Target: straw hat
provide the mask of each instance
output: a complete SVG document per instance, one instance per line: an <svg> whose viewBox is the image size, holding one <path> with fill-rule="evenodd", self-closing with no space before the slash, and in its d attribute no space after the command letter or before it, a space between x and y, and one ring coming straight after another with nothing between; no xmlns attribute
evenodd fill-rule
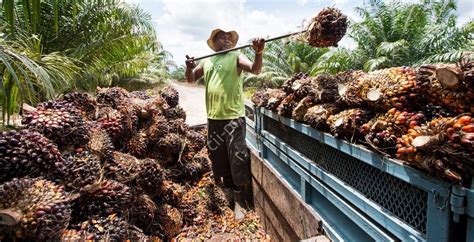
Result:
<svg viewBox="0 0 474 242"><path fill-rule="evenodd" d="M216 48L214 41L214 37L220 32L222 32L230 34L232 39L232 44L230 48L234 48L238 42L239 36L236 31L231 31L227 32L220 29L214 29L211 34L208 40L207 41L208 46L215 51L219 51Z"/></svg>

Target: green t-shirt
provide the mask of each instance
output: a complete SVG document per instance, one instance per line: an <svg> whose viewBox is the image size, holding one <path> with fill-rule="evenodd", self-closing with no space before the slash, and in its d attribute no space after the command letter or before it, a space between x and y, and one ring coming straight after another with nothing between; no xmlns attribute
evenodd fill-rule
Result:
<svg viewBox="0 0 474 242"><path fill-rule="evenodd" d="M206 103L207 115L209 119L222 120L239 118L245 116L242 79L238 72L237 64L239 52L228 52L228 53L215 56L204 60L202 64L204 72L204 78L206 89Z"/></svg>

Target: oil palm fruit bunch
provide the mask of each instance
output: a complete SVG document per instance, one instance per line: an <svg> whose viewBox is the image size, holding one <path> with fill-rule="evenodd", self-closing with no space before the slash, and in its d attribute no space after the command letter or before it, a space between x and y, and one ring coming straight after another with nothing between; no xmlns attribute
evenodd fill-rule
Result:
<svg viewBox="0 0 474 242"><path fill-rule="evenodd" d="M80 232L85 240L121 241L125 241L128 237L128 230L129 226L126 221L116 214L111 214L107 216L96 216L92 217L85 221L80 224Z"/></svg>
<svg viewBox="0 0 474 242"><path fill-rule="evenodd" d="M160 202L164 202L170 204L174 206L178 206L182 201L182 198L185 193L186 192L184 187L183 186L179 184L169 180L164 180L162 186L158 186L158 191L159 195L153 199L159 198Z"/></svg>
<svg viewBox="0 0 474 242"><path fill-rule="evenodd" d="M327 120L330 116L335 114L339 112L339 108L334 104L330 103L326 104L321 104L310 107L305 114L303 118L303 121L308 124L312 127L323 131L328 130L329 130L329 127L327 123Z"/></svg>
<svg viewBox="0 0 474 242"><path fill-rule="evenodd" d="M68 93L63 95L59 97L57 101L62 101L74 104L74 106L81 110L84 118L91 119L93 119L97 107L97 103L94 97L88 93L72 92L73 93Z"/></svg>
<svg viewBox="0 0 474 242"><path fill-rule="evenodd" d="M164 113L164 109L169 107L169 106L163 98L159 97L154 97L156 98L148 99L147 98L144 108L148 116L148 119L151 119L159 115L161 115Z"/></svg>
<svg viewBox="0 0 474 242"><path fill-rule="evenodd" d="M101 163L91 152L87 151L79 151L64 155L65 173L64 182L66 187L70 188L75 191L79 190L83 187L92 184L96 182L100 179L101 167Z"/></svg>
<svg viewBox="0 0 474 242"><path fill-rule="evenodd" d="M151 95L145 91L133 91L129 93L131 98L136 98L144 100L148 100L153 98L152 95Z"/></svg>
<svg viewBox="0 0 474 242"><path fill-rule="evenodd" d="M103 180L87 186L80 190L80 197L75 202L73 206L73 217L77 220L83 218L87 218L93 215L108 215L123 212L128 206L129 208L132 197L131 189L127 186L118 182L110 180Z"/></svg>
<svg viewBox="0 0 474 242"><path fill-rule="evenodd" d="M129 139L125 145L125 150L132 155L133 155L139 158L143 158L146 156L148 148L149 140L145 130L141 130L136 133Z"/></svg>
<svg viewBox="0 0 474 242"><path fill-rule="evenodd" d="M456 66L454 65L424 65L417 69L417 80L422 93L427 97L429 103L442 106L455 113L456 114L461 114L467 112L474 112L474 93L472 77L473 68L468 64L461 63Z"/></svg>
<svg viewBox="0 0 474 242"><path fill-rule="evenodd" d="M185 119L179 118L180 119L169 120L170 129L168 130L172 133L183 135L184 135L188 132L189 128L189 126L185 123Z"/></svg>
<svg viewBox="0 0 474 242"><path fill-rule="evenodd" d="M105 130L109 135L112 139L118 139L125 131L125 122L122 121L122 115L116 110L110 107L104 107L99 109L99 117L97 121L101 128Z"/></svg>
<svg viewBox="0 0 474 242"><path fill-rule="evenodd" d="M162 186L162 185L166 178L165 172L159 163L155 160L147 158L147 159L142 160L138 173L134 180L135 186L140 188L143 192L151 196L155 196L158 191L157 186Z"/></svg>
<svg viewBox="0 0 474 242"><path fill-rule="evenodd" d="M424 115L425 115L428 120L432 120L436 118L445 117L454 117L455 115L451 112L445 108L444 108L441 106L430 104L426 104L420 109Z"/></svg>
<svg viewBox="0 0 474 242"><path fill-rule="evenodd" d="M189 129L186 133L186 138L187 150L193 152L197 152L204 148L206 146L207 142L207 141L206 137L202 135L202 134L191 129Z"/></svg>
<svg viewBox="0 0 474 242"><path fill-rule="evenodd" d="M337 100L337 104L342 107L360 107L364 106L366 99L361 97L360 92L364 89L359 88L364 85L365 79L362 78L367 74L361 71L360 71L347 71L336 74L336 78L338 83L338 89L339 99Z"/></svg>
<svg viewBox="0 0 474 242"><path fill-rule="evenodd" d="M18 131L12 130L10 131L0 132L0 182L4 182L16 177L28 176L33 177L44 176L51 179L59 178L64 176L64 161L56 145L39 133L28 130L22 130Z"/></svg>
<svg viewBox="0 0 474 242"><path fill-rule="evenodd" d="M226 198L224 192L221 187L214 184L215 183L209 183L205 188L205 192L207 196L207 208L211 211L218 214L222 214L225 207L229 207L230 205Z"/></svg>
<svg viewBox="0 0 474 242"><path fill-rule="evenodd" d="M312 83L313 81L315 88L311 91L314 92L310 95L313 95L317 101L317 103L325 103L334 102L339 98L338 87L338 81L336 77L336 76L329 74L320 74L313 78L312 79Z"/></svg>
<svg viewBox="0 0 474 242"><path fill-rule="evenodd" d="M101 161L103 162L109 160L112 156L112 154L115 149L112 140L107 132L103 129L99 127L93 125L89 133L90 139L86 146L87 149L93 154Z"/></svg>
<svg viewBox="0 0 474 242"><path fill-rule="evenodd" d="M13 180L3 183L0 187L0 216L2 219L0 226L0 235L12 240L16 237L32 241L39 240L54 240L59 238L68 225L71 216L70 197L64 190L64 188L46 180L37 178L33 179L27 178L20 179L14 178Z"/></svg>
<svg viewBox="0 0 474 242"><path fill-rule="evenodd" d="M183 225L183 218L181 212L177 209L168 204L164 204L158 207L155 217L159 224L160 224L161 230L163 234L166 238L170 239L176 236L181 232Z"/></svg>
<svg viewBox="0 0 474 242"><path fill-rule="evenodd" d="M308 96L307 96L301 100L299 102L293 109L292 111L291 118L299 122L302 122L306 113L309 108L315 105L315 100L314 96L310 96L312 95Z"/></svg>
<svg viewBox="0 0 474 242"><path fill-rule="evenodd" d="M152 146L156 144L160 139L170 132L171 127L169 121L163 116L159 115L154 117L153 118L148 128L147 133L148 138L149 136L150 143Z"/></svg>
<svg viewBox="0 0 474 242"><path fill-rule="evenodd" d="M105 174L107 178L117 181L124 184L129 185L133 184L135 178L139 176L140 168L143 163L141 160L130 154L114 151L112 155L112 159L104 165Z"/></svg>
<svg viewBox="0 0 474 242"><path fill-rule="evenodd" d="M128 218L128 222L132 225L134 225L142 229L146 233L151 234L151 230L153 230L152 225L157 207L155 203L148 195L139 194L134 195L134 199L133 203L129 209L128 208L128 213L126 217Z"/></svg>
<svg viewBox="0 0 474 242"><path fill-rule="evenodd" d="M183 108L179 106L174 106L176 107L166 108L164 110L164 114L166 118L171 119L182 119L186 120L186 114Z"/></svg>
<svg viewBox="0 0 474 242"><path fill-rule="evenodd" d="M293 110L298 104L299 103L299 99L297 98L295 94L291 94L285 97L277 108L277 113L281 116L291 118Z"/></svg>
<svg viewBox="0 0 474 242"><path fill-rule="evenodd" d="M426 122L426 119L423 113L419 112L410 112L397 110L396 108L392 108L386 113L373 118L372 120L360 127L360 133L364 135L368 144L378 151L392 155L394 155L396 151L397 138L405 134L410 128L414 128L420 126Z"/></svg>
<svg viewBox="0 0 474 242"><path fill-rule="evenodd" d="M474 166L474 117L470 114L461 115L446 123L446 136L448 140L448 144L442 147L444 148L441 150L447 154L456 154L459 158L463 158L468 164L465 165Z"/></svg>
<svg viewBox="0 0 474 242"><path fill-rule="evenodd" d="M172 108L177 106L179 102L179 95L177 90L171 86L167 86L162 89L159 91L161 97L165 100L168 105Z"/></svg>
<svg viewBox="0 0 474 242"><path fill-rule="evenodd" d="M131 96L129 92L124 89L119 87L103 88L97 87L96 92L96 99L99 104L101 104L109 106L115 109L118 109L118 107L123 105L124 103L128 103L128 100Z"/></svg>
<svg viewBox="0 0 474 242"><path fill-rule="evenodd" d="M296 74L295 74L288 79L281 85L281 89L288 95L294 92L293 88L292 90L293 83L297 80L305 79L309 76L308 75L307 73L300 72Z"/></svg>
<svg viewBox="0 0 474 242"><path fill-rule="evenodd" d="M315 81L314 83L312 78L305 78L303 79L299 79L293 82L293 85L291 86L292 94L296 97L294 98L300 99L306 97L308 94L313 93L313 90L318 88L317 87Z"/></svg>
<svg viewBox="0 0 474 242"><path fill-rule="evenodd" d="M176 160L175 158L180 154L184 144L183 139L177 134L173 133L169 133L166 135L158 141L156 148L159 152L167 158L165 162L172 162Z"/></svg>
<svg viewBox="0 0 474 242"><path fill-rule="evenodd" d="M259 107L266 106L266 102L267 102L269 98L269 94L268 90L270 89L259 89L252 95L251 100L255 105L257 107Z"/></svg>
<svg viewBox="0 0 474 242"><path fill-rule="evenodd" d="M314 17L313 18L308 28L306 35L306 40L311 46L318 47L328 47L332 46L337 47L337 43L342 39L346 32L348 23L347 22L347 17L341 13L339 9L333 8L325 8Z"/></svg>
<svg viewBox="0 0 474 242"><path fill-rule="evenodd" d="M371 118L371 114L367 111L363 109L355 108L357 109L348 109L334 115L332 115L327 119L327 123L330 127L331 132L335 137L342 138L346 138L351 140L354 138L358 139L360 134L359 131L359 127L368 122Z"/></svg>
<svg viewBox="0 0 474 242"><path fill-rule="evenodd" d="M268 97L269 97L267 101L262 103L266 103L265 107L270 110L271 110L275 111L286 96L285 92L283 90L279 89L269 89L268 92Z"/></svg>
<svg viewBox="0 0 474 242"><path fill-rule="evenodd" d="M39 105L35 111L23 114L22 122L27 128L41 133L60 146L77 145L82 145L88 142L89 137L87 132L88 127L81 115L80 110L75 107L73 103L49 101Z"/></svg>

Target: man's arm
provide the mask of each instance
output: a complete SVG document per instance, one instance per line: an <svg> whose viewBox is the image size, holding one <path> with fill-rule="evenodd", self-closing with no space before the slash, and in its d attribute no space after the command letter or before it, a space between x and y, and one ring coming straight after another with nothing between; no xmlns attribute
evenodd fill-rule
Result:
<svg viewBox="0 0 474 242"><path fill-rule="evenodd" d="M186 67L185 75L188 83L192 83L196 80L202 77L204 72L203 73L203 69L201 65L196 65L194 59L194 57L190 58L187 56L186 55L187 60L185 61Z"/></svg>
<svg viewBox="0 0 474 242"><path fill-rule="evenodd" d="M257 38L253 40L252 45L253 50L254 49L255 53L255 57L254 62L251 62L245 55L241 54L239 55L238 60L238 67L243 70L247 72L249 72L256 75L260 74L262 67L263 55L263 51L265 43L265 40L262 38Z"/></svg>

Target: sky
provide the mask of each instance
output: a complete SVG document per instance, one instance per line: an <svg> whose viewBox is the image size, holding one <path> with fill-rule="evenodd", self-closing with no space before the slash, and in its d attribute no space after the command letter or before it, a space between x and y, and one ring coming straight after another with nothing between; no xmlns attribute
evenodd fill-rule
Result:
<svg viewBox="0 0 474 242"><path fill-rule="evenodd" d="M212 30L216 28L220 28L226 31L233 30L237 31L240 37L237 46L246 44L251 39L257 37L272 37L301 30L323 7L337 7L352 20L356 21L360 19L354 9L367 1L335 0L211 0L127 0L125 1L139 6L146 11L151 14L152 20L163 48L171 53L175 62L178 66L184 64L185 55L197 57L214 52L205 44ZM458 0L458 25L462 25L474 19L474 0ZM356 43L347 36L340 41L339 46L350 48L356 48ZM402 0L406 2L420 2L411 0Z"/></svg>

